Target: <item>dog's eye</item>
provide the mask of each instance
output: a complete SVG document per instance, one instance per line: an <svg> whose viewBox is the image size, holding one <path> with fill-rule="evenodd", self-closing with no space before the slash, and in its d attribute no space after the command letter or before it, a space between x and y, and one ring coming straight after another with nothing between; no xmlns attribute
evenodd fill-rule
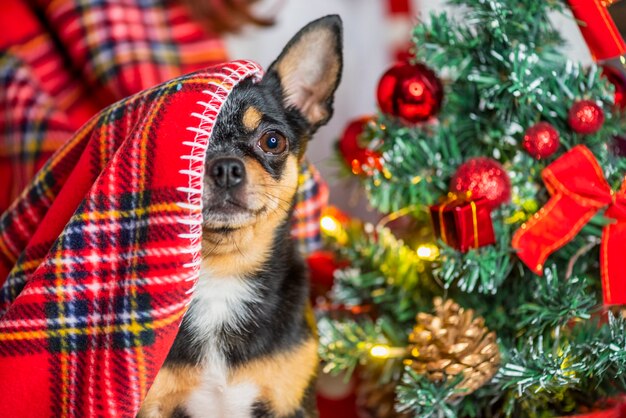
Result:
<svg viewBox="0 0 626 418"><path fill-rule="evenodd" d="M276 131L271 131L264 133L260 140L259 139L258 145L262 151L268 154L277 155L284 153L287 149L288 142L284 136L280 133Z"/></svg>

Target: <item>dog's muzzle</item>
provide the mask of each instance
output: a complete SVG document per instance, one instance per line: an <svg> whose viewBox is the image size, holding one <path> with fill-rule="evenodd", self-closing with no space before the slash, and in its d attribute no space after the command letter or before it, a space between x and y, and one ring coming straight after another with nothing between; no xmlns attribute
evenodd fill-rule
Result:
<svg viewBox="0 0 626 418"><path fill-rule="evenodd" d="M216 187L223 189L231 189L243 184L246 176L246 170L242 160L235 158L227 157L225 158L219 158L212 162L208 170L209 175Z"/></svg>

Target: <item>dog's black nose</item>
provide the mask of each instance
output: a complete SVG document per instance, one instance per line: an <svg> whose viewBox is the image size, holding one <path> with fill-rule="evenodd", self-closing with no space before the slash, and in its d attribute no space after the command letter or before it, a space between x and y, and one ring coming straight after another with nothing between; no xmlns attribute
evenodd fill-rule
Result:
<svg viewBox="0 0 626 418"><path fill-rule="evenodd" d="M220 158L215 160L211 166L208 174L213 178L215 185L225 189L232 188L242 183L245 178L245 166L241 160L234 158Z"/></svg>

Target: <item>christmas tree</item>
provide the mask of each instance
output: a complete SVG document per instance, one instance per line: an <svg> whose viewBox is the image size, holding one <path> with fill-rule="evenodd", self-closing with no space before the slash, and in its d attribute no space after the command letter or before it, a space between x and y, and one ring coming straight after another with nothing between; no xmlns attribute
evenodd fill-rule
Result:
<svg viewBox="0 0 626 418"><path fill-rule="evenodd" d="M550 19L550 13L570 13L567 3L555 0L450 0L451 6L459 8L458 19L446 13L434 14L414 28L415 58L409 63L399 63L384 74L378 87L379 116L355 120L346 130L337 147L350 170L366 190L371 205L385 215L375 226L329 211L322 220L322 230L338 261L333 288L318 314L322 355L326 372L360 375L365 408L371 416L432 417L568 416L613 406L626 391L626 322L620 308L626 301L626 157L621 97L599 67L585 68L566 59L561 49L564 41Z"/></svg>

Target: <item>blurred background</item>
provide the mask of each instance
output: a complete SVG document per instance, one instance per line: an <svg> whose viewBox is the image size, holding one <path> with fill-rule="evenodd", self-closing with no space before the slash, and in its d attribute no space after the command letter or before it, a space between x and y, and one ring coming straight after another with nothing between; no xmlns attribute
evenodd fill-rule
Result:
<svg viewBox="0 0 626 418"><path fill-rule="evenodd" d="M10 156L0 168L0 211L16 197L53 152L65 143L86 120L105 106L157 83L225 59L221 40L221 30L238 27L237 19L214 18L204 22L202 11L215 11L222 0L183 0L189 6L196 3L200 11L193 9L181 14L180 2L165 0L142 1L60 0L53 2L42 0L13 0L0 2L0 26L6 29L0 36L0 50L7 47L13 59L7 60L6 83L17 87L0 89L0 104L5 103L4 119L0 118L0 155ZM363 190L354 176L344 179L340 176L341 166L335 155L335 142L351 120L376 113L376 87L382 74L407 51L413 27L432 12L445 10L444 0L257 0L255 15L275 17L276 24L268 28L247 25L241 32L226 36L228 56L233 59L252 59L266 67L276 58L287 41L308 22L328 14L339 14L344 22L344 73L335 100L335 114L329 124L321 129L309 148L308 157L319 169L329 184L331 204L361 219L372 220L380 216L368 210ZM320 409L324 418L350 418L355 416L353 381L348 382L322 374L319 381ZM573 60L588 64L593 62L572 16L553 15L554 22L567 41L566 54ZM213 27L220 35L207 37L199 23ZM175 14L165 6L180 6ZM247 4L247 0L232 0L233 4ZM341 410L338 402L323 402L342 400L345 409ZM192 15L198 22L192 22L188 15ZM465 18L461 9L458 19Z"/></svg>
<svg viewBox="0 0 626 418"><path fill-rule="evenodd" d="M320 130L308 150L309 159L320 169L331 189L330 202L352 214L367 217L366 213L365 200L359 197L363 190L338 177L334 151L334 142L341 134L348 121L359 116L376 113L376 86L381 75L395 60L398 52L404 49L411 35L411 28L422 19L426 19L431 11L445 10L445 1L439 0L261 0L258 5L258 15L276 15L276 24L269 28L246 27L241 33L227 37L228 54L234 59L243 58L255 60L266 68L279 54L286 41L308 22L327 14L339 14L344 21L344 71L341 83L336 94L334 115L329 124ZM586 45L576 24L570 16L554 15L553 20L568 42L567 52L571 59L588 64L592 62Z"/></svg>

